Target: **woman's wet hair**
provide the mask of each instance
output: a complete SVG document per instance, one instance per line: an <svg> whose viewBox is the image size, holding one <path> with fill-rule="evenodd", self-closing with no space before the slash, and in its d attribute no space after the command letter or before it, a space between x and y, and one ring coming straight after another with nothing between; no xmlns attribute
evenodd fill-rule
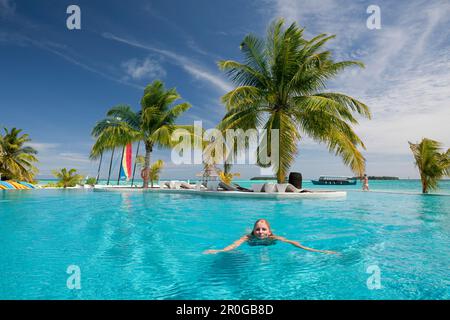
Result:
<svg viewBox="0 0 450 320"><path fill-rule="evenodd" d="M258 219L255 223L252 230L251 235L254 236L254 231L258 223L263 222L268 226L269 231L269 235L273 235L272 232L269 222L265 219Z"/></svg>

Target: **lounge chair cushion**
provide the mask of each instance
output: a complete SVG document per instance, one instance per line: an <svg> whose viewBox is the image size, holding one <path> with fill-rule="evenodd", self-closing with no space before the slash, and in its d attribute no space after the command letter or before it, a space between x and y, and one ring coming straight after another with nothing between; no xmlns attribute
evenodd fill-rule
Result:
<svg viewBox="0 0 450 320"><path fill-rule="evenodd" d="M195 186L190 184L183 181L184 182L180 182L180 187L184 189L194 189L197 187Z"/></svg>
<svg viewBox="0 0 450 320"><path fill-rule="evenodd" d="M302 191L302 189L298 189L294 186L291 184L287 184L285 191L286 192L294 192L298 193Z"/></svg>
<svg viewBox="0 0 450 320"><path fill-rule="evenodd" d="M275 184L271 183L265 183L263 188L263 192L270 193L272 193L276 191Z"/></svg>
<svg viewBox="0 0 450 320"><path fill-rule="evenodd" d="M262 192L262 190L264 186L264 184L252 184L251 187L254 193L255 192Z"/></svg>
<svg viewBox="0 0 450 320"><path fill-rule="evenodd" d="M287 188L289 184L288 183L284 183L282 184L276 184L276 192L282 193L286 192L286 188Z"/></svg>

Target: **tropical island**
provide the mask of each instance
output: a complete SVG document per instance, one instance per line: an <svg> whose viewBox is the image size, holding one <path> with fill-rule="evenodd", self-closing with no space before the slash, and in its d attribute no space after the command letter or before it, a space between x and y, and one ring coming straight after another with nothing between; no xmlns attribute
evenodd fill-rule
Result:
<svg viewBox="0 0 450 320"><path fill-rule="evenodd" d="M389 176L368 176L368 179L371 180L397 180L401 179L399 177ZM354 176L353 179L361 179L361 177L358 177Z"/></svg>

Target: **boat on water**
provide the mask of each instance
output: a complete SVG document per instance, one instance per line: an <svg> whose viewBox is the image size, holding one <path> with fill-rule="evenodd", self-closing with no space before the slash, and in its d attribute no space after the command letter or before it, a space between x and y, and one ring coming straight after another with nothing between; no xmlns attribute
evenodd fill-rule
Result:
<svg viewBox="0 0 450 320"><path fill-rule="evenodd" d="M318 180L311 180L314 185L356 185L357 180L354 178L346 176L320 176Z"/></svg>

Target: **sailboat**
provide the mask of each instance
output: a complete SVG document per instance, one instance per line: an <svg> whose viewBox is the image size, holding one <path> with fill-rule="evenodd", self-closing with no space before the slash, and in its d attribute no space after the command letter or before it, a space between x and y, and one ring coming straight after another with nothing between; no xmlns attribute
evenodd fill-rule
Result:
<svg viewBox="0 0 450 320"><path fill-rule="evenodd" d="M122 157L119 174L118 183L119 185L119 181L122 180L126 179L128 182L131 175L132 154L132 144L130 143L124 147L122 154Z"/></svg>

